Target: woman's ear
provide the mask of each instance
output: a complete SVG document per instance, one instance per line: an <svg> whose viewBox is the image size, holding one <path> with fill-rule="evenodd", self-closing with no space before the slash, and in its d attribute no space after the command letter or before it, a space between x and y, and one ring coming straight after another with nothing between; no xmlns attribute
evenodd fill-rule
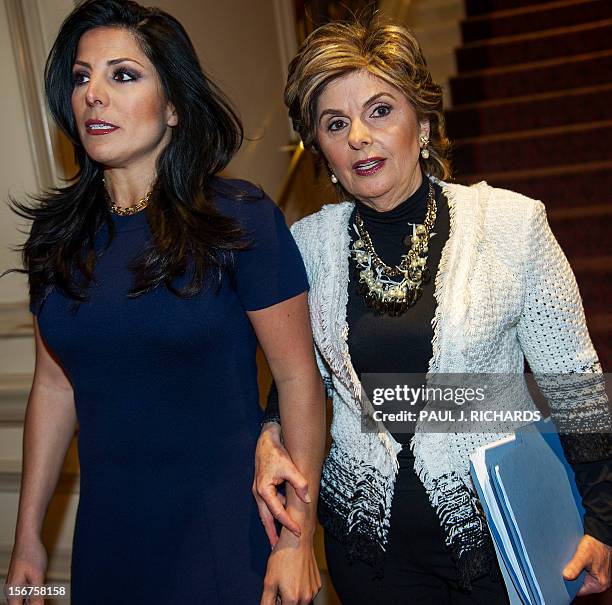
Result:
<svg viewBox="0 0 612 605"><path fill-rule="evenodd" d="M419 121L419 125L420 129L419 133L419 137L423 137L429 140L430 136L430 122L428 118Z"/></svg>
<svg viewBox="0 0 612 605"><path fill-rule="evenodd" d="M166 120L167 126L172 127L177 126L178 122L178 118L176 110L174 106L170 103L168 103L166 109Z"/></svg>

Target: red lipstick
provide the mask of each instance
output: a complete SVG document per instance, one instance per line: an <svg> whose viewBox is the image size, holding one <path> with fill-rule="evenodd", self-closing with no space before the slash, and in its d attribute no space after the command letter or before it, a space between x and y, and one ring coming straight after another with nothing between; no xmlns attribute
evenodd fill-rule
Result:
<svg viewBox="0 0 612 605"><path fill-rule="evenodd" d="M385 158L379 157L371 157L366 159L355 162L352 166L353 171L359 176L368 176L373 174L377 172L383 168L385 162Z"/></svg>
<svg viewBox="0 0 612 605"><path fill-rule="evenodd" d="M111 133L117 130L119 127L111 123L100 120L89 119L85 123L87 133L91 135L103 135Z"/></svg>

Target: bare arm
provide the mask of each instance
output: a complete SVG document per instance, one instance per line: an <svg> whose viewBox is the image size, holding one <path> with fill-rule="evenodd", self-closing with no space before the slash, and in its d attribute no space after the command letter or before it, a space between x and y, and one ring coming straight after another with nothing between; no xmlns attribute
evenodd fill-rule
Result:
<svg viewBox="0 0 612 605"><path fill-rule="evenodd" d="M10 585L38 584L43 582L46 569L46 557L41 541L42 526L47 509L60 475L66 453L75 431L76 423L73 389L62 368L42 340L36 319L34 324L36 351L36 363L33 383L27 406L24 429L23 448L22 480L14 547L7 580ZM32 605L36 605L38 600L31 600Z"/></svg>
<svg viewBox="0 0 612 605"><path fill-rule="evenodd" d="M285 498L277 489L280 484L290 483L297 494L304 502L308 502L308 483L293 463L283 444L280 422L280 413L277 388L273 381L269 394L260 436L257 444L254 481L252 490L258 506L260 517L272 547L276 545L278 538L275 520L298 536L300 529L298 524L290 517L285 508ZM326 397L332 397L333 385L329 368L315 347L315 354L319 371L326 389Z"/></svg>
<svg viewBox="0 0 612 605"><path fill-rule="evenodd" d="M264 310L249 313L278 388L284 443L294 463L307 480L310 487L311 504L303 503L291 487L287 490L288 505L301 521L302 532L314 531L316 523L314 502L317 496L325 443L325 414L323 385L315 362L307 303L307 294L302 294Z"/></svg>
<svg viewBox="0 0 612 605"><path fill-rule="evenodd" d="M303 502L291 486L287 485L287 511L302 529L299 539L283 527L277 549L291 551L307 549L312 552L312 541L316 525L316 504L325 444L325 413L323 384L315 361L306 292L262 311L249 312L250 318L267 359L278 389L285 445L295 465L307 481L309 486L310 503ZM293 602L293 594L284 594L279 590L287 602ZM285 589L291 591L293 586Z"/></svg>

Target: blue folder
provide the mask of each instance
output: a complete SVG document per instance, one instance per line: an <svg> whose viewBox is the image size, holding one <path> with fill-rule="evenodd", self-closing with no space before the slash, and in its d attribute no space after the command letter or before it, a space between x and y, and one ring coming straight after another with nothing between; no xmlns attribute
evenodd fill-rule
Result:
<svg viewBox="0 0 612 605"><path fill-rule="evenodd" d="M584 509L575 482L573 470L566 461L558 436L550 419L522 427L513 437L482 448L489 486L481 485L472 462L472 477L488 520L499 561L512 603L522 603L526 605L569 605L583 583L584 572L574 581L565 581L562 576L562 569L572 557L583 534ZM492 509L496 509L500 515L492 515Z"/></svg>

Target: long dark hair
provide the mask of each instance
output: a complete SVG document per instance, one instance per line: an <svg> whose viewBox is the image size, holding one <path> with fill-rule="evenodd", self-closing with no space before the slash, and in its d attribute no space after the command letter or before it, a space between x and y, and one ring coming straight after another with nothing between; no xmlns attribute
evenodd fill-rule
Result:
<svg viewBox="0 0 612 605"><path fill-rule="evenodd" d="M223 272L232 270L232 250L243 247L242 233L233 220L220 214L209 200L219 179L210 178L226 166L242 143L243 133L241 122L222 93L204 74L187 33L176 19L160 9L143 7L135 2L122 0L85 0L65 19L47 59L45 70L45 90L50 111L60 128L73 143L79 172L66 187L55 188L35 198L36 204L13 203L14 211L33 223L29 237L21 249L32 302L39 302L52 286L76 301L86 300L86 291L93 278L95 235L105 223L113 236L113 222L103 196L102 167L88 157L80 140L71 106L73 83L72 71L80 38L86 31L103 26L121 27L133 33L158 73L166 99L175 107L179 124L173 128L171 139L157 159L157 177L150 204L146 211L152 237L152 244L131 266L135 281L130 296L136 296L162 284L179 296L193 296L209 283L219 285ZM188 273L190 278L184 287L173 288L173 280Z"/></svg>

